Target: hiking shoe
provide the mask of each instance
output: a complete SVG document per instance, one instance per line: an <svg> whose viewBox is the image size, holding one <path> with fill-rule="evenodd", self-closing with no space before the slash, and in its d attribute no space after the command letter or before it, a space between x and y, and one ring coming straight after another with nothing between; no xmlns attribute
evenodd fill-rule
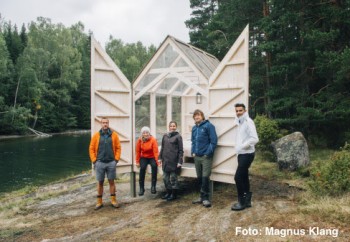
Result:
<svg viewBox="0 0 350 242"><path fill-rule="evenodd" d="M202 204L204 205L202 206L209 208L207 207L211 207L211 202L208 200L204 200Z"/></svg>
<svg viewBox="0 0 350 242"><path fill-rule="evenodd" d="M115 195L111 195L111 205L115 208L119 208L119 205L116 199L116 196Z"/></svg>
<svg viewBox="0 0 350 242"><path fill-rule="evenodd" d="M95 207L94 210L97 210L103 207L102 196L98 195L100 196L97 196L97 202Z"/></svg>
<svg viewBox="0 0 350 242"><path fill-rule="evenodd" d="M192 201L192 204L202 204L203 200L200 198L197 199Z"/></svg>

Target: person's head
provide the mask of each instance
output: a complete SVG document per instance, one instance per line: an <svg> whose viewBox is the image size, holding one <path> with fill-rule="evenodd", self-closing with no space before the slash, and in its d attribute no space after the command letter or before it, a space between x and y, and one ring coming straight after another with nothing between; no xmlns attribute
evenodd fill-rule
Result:
<svg viewBox="0 0 350 242"><path fill-rule="evenodd" d="M169 124L169 131L172 132L176 131L177 127L177 123L174 121L170 121Z"/></svg>
<svg viewBox="0 0 350 242"><path fill-rule="evenodd" d="M246 108L244 104L242 103L236 103L235 106L235 111L238 118L242 116L246 111Z"/></svg>
<svg viewBox="0 0 350 242"><path fill-rule="evenodd" d="M101 124L102 130L107 130L109 127L109 119L106 117L102 117L101 120Z"/></svg>
<svg viewBox="0 0 350 242"><path fill-rule="evenodd" d="M141 135L143 139L147 139L149 138L151 134L150 133L150 128L146 126L145 126L143 127L142 127L141 131Z"/></svg>
<svg viewBox="0 0 350 242"><path fill-rule="evenodd" d="M197 109L196 109L193 114L193 118L196 124L197 124L203 121L204 119L205 121L205 117L204 114L201 110Z"/></svg>

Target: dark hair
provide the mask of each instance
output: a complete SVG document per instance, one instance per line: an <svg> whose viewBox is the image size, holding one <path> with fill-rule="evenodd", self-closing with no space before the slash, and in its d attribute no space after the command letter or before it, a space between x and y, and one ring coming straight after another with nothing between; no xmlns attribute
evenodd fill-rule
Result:
<svg viewBox="0 0 350 242"><path fill-rule="evenodd" d="M235 105L235 109L237 107L243 107L244 110L246 110L246 108L244 104L242 103L236 103Z"/></svg>
<svg viewBox="0 0 350 242"><path fill-rule="evenodd" d="M104 119L109 121L110 120L106 117L102 117L101 120L101 121L104 120Z"/></svg>
<svg viewBox="0 0 350 242"><path fill-rule="evenodd" d="M177 122L175 121L170 121L169 123L169 127L173 122L176 126L177 128Z"/></svg>
<svg viewBox="0 0 350 242"><path fill-rule="evenodd" d="M205 120L205 118L204 114L201 110L197 109L196 109L193 114L193 118L197 115L201 115L203 120Z"/></svg>

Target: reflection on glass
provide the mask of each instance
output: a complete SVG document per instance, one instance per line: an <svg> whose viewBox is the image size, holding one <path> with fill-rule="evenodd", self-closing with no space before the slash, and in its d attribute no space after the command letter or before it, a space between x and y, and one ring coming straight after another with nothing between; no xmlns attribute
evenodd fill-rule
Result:
<svg viewBox="0 0 350 242"><path fill-rule="evenodd" d="M156 137L159 143L160 140L161 142L162 137L167 131L167 100L166 96L162 96L158 95L156 97Z"/></svg>
<svg viewBox="0 0 350 242"><path fill-rule="evenodd" d="M140 135L140 131L143 126L150 126L150 95L146 95L146 94L139 99L135 102L135 136L137 139Z"/></svg>
<svg viewBox="0 0 350 242"><path fill-rule="evenodd" d="M177 129L181 134L181 97L172 97L172 120L176 121L178 125L177 124Z"/></svg>

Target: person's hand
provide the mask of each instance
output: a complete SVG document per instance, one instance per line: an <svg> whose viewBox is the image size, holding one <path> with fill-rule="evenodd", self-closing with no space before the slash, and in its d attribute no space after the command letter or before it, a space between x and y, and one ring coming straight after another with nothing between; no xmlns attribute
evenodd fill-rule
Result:
<svg viewBox="0 0 350 242"><path fill-rule="evenodd" d="M136 164L137 168L140 168L140 164Z"/></svg>
<svg viewBox="0 0 350 242"><path fill-rule="evenodd" d="M178 163L177 166L178 168L182 167L182 164Z"/></svg>
<svg viewBox="0 0 350 242"><path fill-rule="evenodd" d="M162 160L158 160L158 166L159 168L162 164Z"/></svg>
<svg viewBox="0 0 350 242"><path fill-rule="evenodd" d="M197 155L194 153L193 152L192 157L195 157Z"/></svg>

